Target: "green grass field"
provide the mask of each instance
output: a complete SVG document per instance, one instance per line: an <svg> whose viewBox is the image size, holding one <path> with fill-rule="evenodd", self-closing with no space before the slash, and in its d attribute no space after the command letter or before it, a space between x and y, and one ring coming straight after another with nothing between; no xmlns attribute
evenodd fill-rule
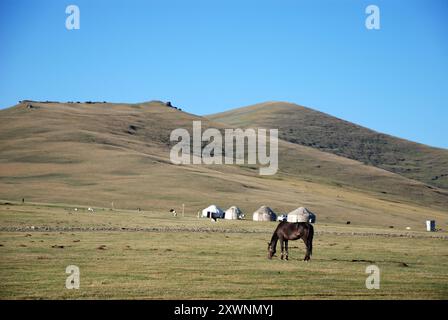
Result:
<svg viewBox="0 0 448 320"><path fill-rule="evenodd" d="M0 299L239 299L448 299L448 249L446 232L430 233L357 226L315 224L314 254L310 263L301 262L305 251L304 244L300 241L290 243L290 261L268 260L266 246L277 223L263 223L248 221L220 221L213 223L207 219L199 219L190 213L183 217L173 217L166 213L150 212L97 210L93 215L82 208L75 212L70 207L53 205L10 205L0 207ZM69 264L80 267L80 290L65 289L65 269ZM380 268L380 290L366 290L366 267L373 264ZM161 228L154 232L125 230L121 228ZM105 231L89 231L91 227ZM399 237L406 234L416 238Z"/></svg>

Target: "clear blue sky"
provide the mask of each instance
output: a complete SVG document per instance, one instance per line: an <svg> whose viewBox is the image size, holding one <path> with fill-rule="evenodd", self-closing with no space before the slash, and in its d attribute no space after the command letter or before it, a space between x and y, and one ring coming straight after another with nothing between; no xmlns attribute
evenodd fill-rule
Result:
<svg viewBox="0 0 448 320"><path fill-rule="evenodd" d="M413 1L343 0L339 1L233 0L159 0L155 1L71 0L0 0L0 108L9 107L21 99L75 101L95 100L121 102L138 102L156 99L169 100L191 113L208 114L269 100L281 100L305 105L386 133L435 146L448 148L448 40L448 0ZM77 4L81 12L81 30L68 31L65 27L66 5ZM377 4L381 11L381 30L365 29L365 8L370 4Z"/></svg>

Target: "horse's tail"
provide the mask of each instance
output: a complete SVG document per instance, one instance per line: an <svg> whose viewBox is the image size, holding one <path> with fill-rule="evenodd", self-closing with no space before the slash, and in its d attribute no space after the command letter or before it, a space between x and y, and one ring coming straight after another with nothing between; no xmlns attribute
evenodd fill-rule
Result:
<svg viewBox="0 0 448 320"><path fill-rule="evenodd" d="M307 240L307 245L309 252L310 256L312 255L312 251L314 232L314 228L312 224L310 222L309 225L309 230Z"/></svg>

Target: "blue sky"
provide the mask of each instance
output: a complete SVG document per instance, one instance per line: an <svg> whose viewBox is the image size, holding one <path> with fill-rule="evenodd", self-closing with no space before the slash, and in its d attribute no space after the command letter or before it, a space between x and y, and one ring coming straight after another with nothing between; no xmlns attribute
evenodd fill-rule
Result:
<svg viewBox="0 0 448 320"><path fill-rule="evenodd" d="M448 1L348 0L335 1L237 0L160 0L156 1L72 0L0 0L0 108L12 106L22 99L73 101L92 100L122 102L138 102L152 100L169 100L189 112L202 115L269 100L289 101L314 108L382 132L431 145L447 148L448 100ZM81 13L81 29L69 31L65 27L65 8L71 4L78 5ZM370 3L380 7L381 30L365 29L366 8Z"/></svg>

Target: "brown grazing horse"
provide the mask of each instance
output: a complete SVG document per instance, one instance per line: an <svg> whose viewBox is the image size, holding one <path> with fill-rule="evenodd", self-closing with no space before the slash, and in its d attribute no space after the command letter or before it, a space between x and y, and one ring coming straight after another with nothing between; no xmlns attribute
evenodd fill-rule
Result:
<svg viewBox="0 0 448 320"><path fill-rule="evenodd" d="M281 249L281 259L285 259L288 260L288 241L302 239L306 246L306 253L304 261L309 261L312 253L312 244L314 233L314 229L311 223L303 222L293 223L285 222L281 222L276 229L273 234L271 240L268 244L268 258L272 260L272 258L276 252L277 243L280 239Z"/></svg>

